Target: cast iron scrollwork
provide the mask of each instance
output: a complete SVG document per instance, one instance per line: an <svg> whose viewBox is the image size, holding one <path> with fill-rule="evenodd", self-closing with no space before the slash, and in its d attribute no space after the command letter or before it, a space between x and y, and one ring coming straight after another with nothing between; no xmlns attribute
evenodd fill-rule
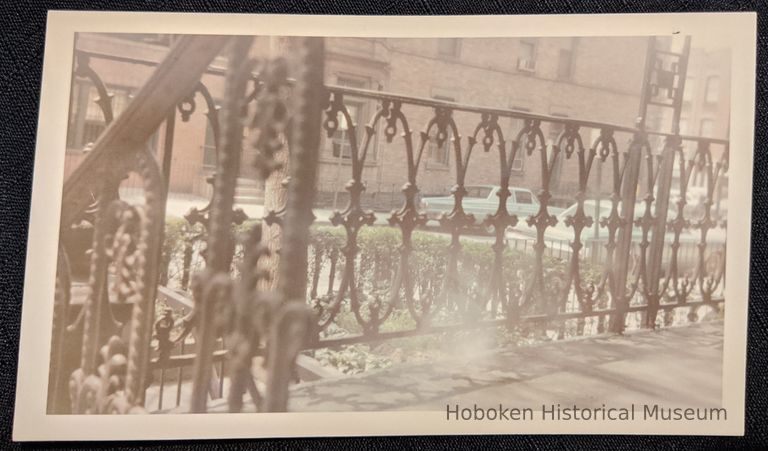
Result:
<svg viewBox="0 0 768 451"><path fill-rule="evenodd" d="M355 267L359 249L358 244L359 231L362 227L373 225L376 219L374 212L363 209L361 202L361 197L366 188L362 178L363 169L374 134L374 124L383 116L383 110L379 111L371 123L365 127L362 148L358 141L357 126L343 102L344 95L337 91L329 91L328 107L325 112L326 118L323 125L330 139L340 125L340 117L346 123L350 150L352 177L345 187L349 194L349 201L344 211L335 211L331 219L331 225L342 226L346 233L347 241L341 251L344 256L344 266L339 289L331 305L323 310L320 327L325 328L336 316L340 310L344 299L348 296L350 300L350 308L356 319L367 333L375 333L378 326L381 300L377 299L367 302L370 318L366 321L361 310L363 302Z"/></svg>
<svg viewBox="0 0 768 451"><path fill-rule="evenodd" d="M447 141L453 150L456 182L451 191L454 203L451 211L440 215L439 222L442 228L450 232L451 240L448 250L448 261L444 281L439 300L442 304L462 306L466 313L464 317L467 321L477 317L477 309L472 299L467 298L463 300L456 296L461 285L458 264L461 248L460 235L465 229L475 224L475 218L473 214L466 213L463 206L463 200L467 194L465 183L469 163L473 148L468 145L463 152L460 133L453 117L453 112L450 108L438 105L434 109L434 115L421 135L421 144L423 148L430 139L434 139L436 147L441 148ZM425 312L420 312L416 316L423 316ZM430 138L432 131L435 137Z"/></svg>
<svg viewBox="0 0 768 451"><path fill-rule="evenodd" d="M86 78L91 82L97 91L98 96L95 101L102 111L105 124L110 124L114 118L112 103L113 94L109 93L106 86L101 78L90 65L90 57L87 53L77 52L76 67L74 73L75 76Z"/></svg>
<svg viewBox="0 0 768 451"><path fill-rule="evenodd" d="M243 132L244 115L246 111L244 102L246 86L254 63L247 55L253 39L244 37L233 40L226 78L222 137L215 176L208 234L207 267L197 275L193 283L193 293L198 332L196 358L193 373L193 384L190 408L192 412L206 412L208 386L212 369L212 358L215 342L223 334L225 313L230 304L232 285L229 274L234 248L234 240L231 229L236 181L239 171Z"/></svg>
<svg viewBox="0 0 768 451"><path fill-rule="evenodd" d="M533 246L535 259L532 274L525 287L522 305L529 305L534 302L536 296L540 297L547 315L553 315L557 312L559 300L555 297L546 295L544 268L544 253L546 249L545 234L547 228L556 225L558 219L548 211L549 203L551 196L550 187L555 166L562 150L556 145L551 147L551 155L540 127L541 121L537 119L526 119L525 125L518 135L517 142L523 142L528 157L536 151L540 154L541 188L538 194L539 202L539 209L537 213L528 217L526 221L529 226L535 228L536 234L536 240Z"/></svg>
<svg viewBox="0 0 768 451"><path fill-rule="evenodd" d="M381 115L386 118L385 137L391 143L397 131L397 125L399 121L403 130L402 136L404 140L407 161L408 180L401 189L404 195L404 203L400 209L393 211L388 221L390 225L400 227L402 235L402 244L400 248L400 261L391 290L389 306L386 315L390 314L395 306L399 305L399 295L402 289L405 299L405 303L410 313L419 325L423 325L423 317L419 315L416 305L414 271L412 264L413 247L412 235L415 228L426 224L427 218L425 214L418 211L416 200L419 189L417 185L417 174L425 147L425 140L421 142L418 151L414 152L412 134L406 118L401 109L402 103L398 101L391 102L386 100L382 102ZM420 311L428 312L431 297L424 293L419 293Z"/></svg>
<svg viewBox="0 0 768 451"><path fill-rule="evenodd" d="M470 139L470 147L474 145L482 130L482 144L485 152L489 152L496 143L499 159L500 175L498 196L499 202L496 212L485 217L482 223L487 227L492 227L494 232L494 243L492 247L494 254L494 259L489 288L488 298L491 304L491 315L494 316L498 313L504 313L509 318L515 317L511 303L519 301L510 299L512 295L507 288L503 275L503 256L506 246L504 234L507 228L515 226L518 222L518 217L508 211L507 202L511 195L509 185L513 163L519 149L518 141L512 141L509 151L507 151L505 139L499 123L499 115L491 114L483 114L474 134Z"/></svg>
<svg viewBox="0 0 768 451"><path fill-rule="evenodd" d="M669 220L667 225L668 229L672 231L672 241L670 245L671 253L669 274L668 279L670 280L669 289L671 296L679 305L685 303L695 286L689 273L680 274L679 261L678 263L681 245L680 240L681 234L691 226L691 222L685 216L685 208L687 204L687 199L688 187L693 170L694 160L686 160L685 155L684 148L680 145L675 152L677 158L679 175L679 198L676 203L676 210L674 218Z"/></svg>
<svg viewBox="0 0 768 451"><path fill-rule="evenodd" d="M144 396L148 374L148 356L157 274L156 270L158 242L162 225L162 204L165 200L164 186L157 163L148 151L137 153L136 165L143 180L146 197L144 206L132 206L122 201L101 202L97 215L88 291L83 308L83 337L80 366L72 374L70 381L70 394L73 413L127 413L143 410ZM113 302L132 305L127 334L122 333L122 324L107 325L104 321L112 321L111 306ZM110 292L116 294L117 299L111 299ZM113 274L109 276L110 268L114 268Z"/></svg>
<svg viewBox="0 0 768 451"><path fill-rule="evenodd" d="M206 117L206 121L212 133L214 145L214 152L217 159L220 151L221 130L220 119L220 106L216 104L208 88L200 81L190 95L180 101L177 106L183 122L188 122L198 107L195 98L198 93L203 99L206 109L204 113ZM212 206L212 199L206 206L200 209L193 207L184 217L192 227L199 223L206 228L210 220L210 213ZM239 225L243 223L248 217L240 207L233 210L233 223ZM207 182L212 185L214 177L210 177Z"/></svg>
<svg viewBox="0 0 768 451"><path fill-rule="evenodd" d="M616 148L610 130L603 131L592 147L586 150L579 132L579 126L575 124L566 124L565 129L558 139L558 147L564 150L566 158L570 159L575 152L577 157L578 171L578 190L575 196L577 204L575 213L566 217L564 221L566 226L572 228L574 232L574 237L570 244L571 254L564 291L562 297L564 304L567 300L571 285L581 312L587 315L592 313L599 298L602 293L592 281L585 283L582 278L581 265L583 244L582 239L582 232L592 227L596 219L585 213L585 202L587 195L589 178L596 156L602 161ZM599 214L596 207L595 212Z"/></svg>
<svg viewBox="0 0 768 451"><path fill-rule="evenodd" d="M724 274L725 250L716 250L708 254L708 232L718 226L712 215L712 209L714 205L716 187L723 179L722 175L728 168L728 157L729 153L727 148L723 151L720 159L714 162L710 143L706 141L700 141L694 159L694 165L699 172L703 174L706 193L702 203L703 209L701 216L693 225L695 229L699 230L700 236L698 244L698 258L695 278L698 284L699 292L704 303L712 305L717 309L717 304L712 303L713 296L722 282Z"/></svg>

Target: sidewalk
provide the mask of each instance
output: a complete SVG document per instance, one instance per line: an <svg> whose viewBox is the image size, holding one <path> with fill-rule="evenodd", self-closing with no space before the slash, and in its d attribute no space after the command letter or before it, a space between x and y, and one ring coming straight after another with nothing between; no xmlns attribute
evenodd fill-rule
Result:
<svg viewBox="0 0 768 451"><path fill-rule="evenodd" d="M292 411L319 411L444 410L447 404L497 406L500 402L517 407L541 408L542 403L598 407L602 404L617 406L647 404L692 407L719 407L721 403L721 388L723 340L722 322L711 322L657 331L641 331L621 336L607 336L549 343L537 346L512 348L477 354L468 353L430 364L404 365L364 375L300 384L292 388L290 407Z"/></svg>

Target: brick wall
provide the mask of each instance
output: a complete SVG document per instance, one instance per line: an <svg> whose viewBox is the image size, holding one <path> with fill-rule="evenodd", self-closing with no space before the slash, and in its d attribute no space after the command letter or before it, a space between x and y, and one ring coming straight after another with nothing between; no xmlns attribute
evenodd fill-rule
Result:
<svg viewBox="0 0 768 451"><path fill-rule="evenodd" d="M400 39L328 38L327 45L326 84L353 83L368 89L420 97L450 99L459 103L500 108L510 108L628 126L634 124L638 110L647 40L633 37L601 38L472 38L456 40L448 49L435 39ZM184 123L176 112L171 181L171 191L204 195L208 191L205 179L212 171L203 165L207 109L200 95L195 98L197 111ZM398 136L390 145L379 135L372 144L363 174L367 186L366 203L386 209L400 201L399 190L407 178L404 141ZM333 156L333 139L323 138L318 178L319 197L328 205L335 197L338 208L345 202L344 186L351 176L350 161ZM77 43L78 49L154 62L159 62L167 51L166 47L131 41L104 35L81 34ZM153 69L153 65L94 58L92 64L110 88L119 87L134 91L144 83ZM455 182L455 157L451 148L447 165L431 160L426 148L419 172L419 185L423 194L445 194ZM492 150L486 154L479 144L473 151L466 179L467 184L498 184L499 173L498 153ZM723 74L720 87L722 102L717 110L711 105L690 104L688 116L708 115L715 119L718 136L726 130L729 78ZM540 154L536 152L531 156L523 156L523 170L513 172L510 184L538 190L541 186ZM563 162L554 189L556 196L571 198L577 185L577 164L575 159ZM291 38L262 38L256 40L253 56L293 55ZM432 110L421 107L406 107L405 111L418 150L420 133L432 117ZM458 112L454 115L461 137L462 148L479 121L478 115ZM202 79L215 99L220 101L223 91L223 76L207 73ZM724 65L720 55L711 62L706 57L691 70L697 74L711 73ZM523 123L504 119L501 124L508 142L515 137ZM375 114L376 104L361 101L362 112L358 130ZM82 158L82 149L68 149L66 172L70 172ZM243 159L242 176L255 177L250 162L251 149L247 149ZM159 129L155 147L159 159L163 156L164 125ZM584 129L581 134L588 147L596 136L596 131ZM559 132L545 123L543 131L547 138L554 139ZM536 61L521 69L520 58ZM608 186L610 171L605 169L603 189ZM627 136L616 136L619 146L626 145ZM696 91L695 98L703 96L703 88ZM225 62L219 59L213 65L223 67ZM563 65L567 55L571 55L569 65Z"/></svg>
<svg viewBox="0 0 768 451"><path fill-rule="evenodd" d="M458 103L501 108L516 108L530 111L632 126L637 114L647 40L643 38L594 39L544 38L535 40L535 69L532 73L517 69L519 39L461 39L458 55L452 57L440 56L437 39L388 39L381 44L386 49L387 65L366 64L358 58L356 62L328 59L329 83L334 83L334 74L355 74L370 80L387 92L422 97L452 98ZM387 145L382 138L378 143L376 166L364 169L369 192L388 191L403 184L407 169L402 138L396 137L394 143ZM455 182L455 160L452 150L447 166L435 163L425 154L418 182L423 194L446 193ZM471 184L498 184L499 176L498 152L486 153L477 145L470 161L466 183ZM511 184L539 189L541 181L540 155L524 156L523 170L513 172ZM338 177L339 168L337 159L329 158L320 170L321 190L330 185L339 190L349 177L350 169L343 161L340 169L347 177ZM410 107L404 110L414 133L414 144L418 145L418 133L426 126L433 114L431 110L420 107ZM577 166L575 161L563 161L556 192L571 194L576 183ZM456 113L455 117L462 139L462 147L480 119L476 114ZM564 49L573 50L573 63L568 77L558 78L559 53ZM505 139L512 140L523 124L519 121L503 120ZM584 144L589 145L594 137L590 130L583 130ZM544 133L549 139L558 135L545 124ZM326 144L325 157L330 155ZM373 114L373 105L368 110Z"/></svg>

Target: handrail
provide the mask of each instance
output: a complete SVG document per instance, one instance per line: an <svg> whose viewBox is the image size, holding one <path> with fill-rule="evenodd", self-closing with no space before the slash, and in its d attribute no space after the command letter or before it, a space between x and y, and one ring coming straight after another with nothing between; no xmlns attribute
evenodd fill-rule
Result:
<svg viewBox="0 0 768 451"><path fill-rule="evenodd" d="M567 125L576 125L599 129L609 129L622 132L635 133L639 131L637 128L605 122L588 120L521 111L509 109L468 104L394 93L333 85L326 85L327 89L334 92L378 100L398 101L407 104L431 107L442 107L465 112L494 114L500 117L537 120ZM727 145L729 140L725 139L704 137L692 135L677 135L666 132L646 130L647 135L666 137L679 136L682 140L693 141L704 141L712 143Z"/></svg>

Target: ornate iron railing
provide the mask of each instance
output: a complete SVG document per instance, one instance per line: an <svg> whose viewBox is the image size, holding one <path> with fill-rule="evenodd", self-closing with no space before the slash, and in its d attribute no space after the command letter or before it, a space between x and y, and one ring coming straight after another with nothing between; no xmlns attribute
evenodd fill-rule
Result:
<svg viewBox="0 0 768 451"><path fill-rule="evenodd" d="M399 336L403 333L380 334L378 329L401 301L406 306L417 326L412 332L425 331L438 308L445 305L449 292L461 292L458 265L461 249L460 236L478 222L494 227L493 263L481 305L500 305L504 322L560 320L577 316L610 315L614 332L622 332L627 312L643 311L647 313L646 325L653 327L658 310L669 310L683 305L714 304L722 281L724 257L712 259L707 241L708 231L717 226L711 215L716 184L727 167L727 145L726 141L648 132L635 129L585 121L468 106L331 86L325 126L330 136L338 124L337 115L343 115L349 123L353 122L343 103L346 95L379 101L379 108L365 129L351 125L348 134L353 138L349 206L332 217L332 223L345 229L347 242L341 251L345 260L341 283L321 325L329 325L346 300L369 340L385 335ZM403 206L387 219L402 232L401 256L388 303L368 305L369 317L363 318L356 280L357 239L361 229L374 223L374 213L361 209L360 197L365 185L361 175L366 156L379 122L384 123L384 136L391 143L400 131L408 170ZM412 259L414 230L427 220L416 204L418 171L432 134L438 146L450 139L455 165L454 208L439 221L451 234L444 285L438 295L426 297L414 292ZM575 214L564 219L573 232L569 262L557 292L548 291L546 285L554 281L545 278L546 231L558 221L548 210L551 175L559 158L578 167L579 190L572 199L578 206ZM501 187L497 212L480 219L466 213L462 206L466 175L475 149L498 153ZM536 214L521 219L506 211L511 165L517 151L540 159L541 185L537 187L540 207ZM696 274L683 276L678 260L681 235L691 224L684 212L687 184L694 170L706 177L707 198L702 216L693 220L701 234ZM534 262L523 286L513 290L505 282L516 268L504 268L505 230L523 220L535 229ZM598 220L608 230L607 251L602 273L597 281L585 281L581 273L582 232ZM597 164L607 165L612 174L609 216L594 219L585 213L584 202L589 193L588 184ZM405 110L430 109L432 116L418 135L411 129ZM674 218L666 218L674 164L679 165L678 189L680 194ZM502 118L522 119L524 125L510 140L498 124ZM560 125L564 130L553 145L547 145L542 129L545 123ZM475 116L470 136L462 139L456 117L463 112L467 120ZM650 134L666 140L661 154L655 154L649 142ZM662 277L661 258L666 244L671 255L666 277ZM584 144L584 129L600 132L592 144ZM619 133L627 136L628 144L623 150L617 141ZM565 312L569 300L578 302L577 312ZM637 267L631 268L630 251L636 246ZM712 146L720 146L720 160L712 161ZM607 306L597 311L597 305L602 296L608 296ZM687 156L682 147L689 142L697 147ZM640 228L642 238L633 240L633 228ZM638 200L642 200L642 214L633 211ZM717 269L707 269L708 259ZM637 197L637 190L643 190L643 197Z"/></svg>
<svg viewBox="0 0 768 451"><path fill-rule="evenodd" d="M209 397L220 397L227 388L229 410L242 411L247 392L257 410L276 411L287 409L288 384L299 377L293 362L300 351L454 330L502 326L558 336L623 331L630 321L649 328L671 324L676 311L694 320L703 305L719 311L724 301L725 239L712 241L713 229L724 234L726 223L716 210L717 187L727 182L728 141L649 131L641 124L635 127L476 106L322 84L322 39L304 39L298 72L290 80L285 60L254 62L248 56L251 38L232 38L222 112L199 77L224 44L225 38L182 37L123 114L114 119L107 89L84 55L77 59L74 73L95 83L108 128L65 184L49 397L50 412L101 413L143 410L146 387L159 385L158 409L162 409L166 375L174 372L177 406L181 404L183 380L191 381L190 411L205 412ZM170 175L176 108L185 122L196 110L196 99L203 99L215 138L218 161L210 204L188 213L180 251L163 244L165 197ZM329 217L330 227L310 229L321 128L330 139L344 122L350 150L348 206ZM364 166L376 141L406 161L401 206L385 218L398 235L373 244L367 234L381 215L363 208ZM234 204L235 184L241 163L244 129L248 127L258 173L266 181L280 166L280 153L290 151L286 203L252 224ZM420 172L431 146L443 147L450 146L454 182L452 210L439 218L444 240L419 230L428 220L418 204ZM467 175L482 153L497 159L499 195L496 212L481 218L464 211ZM507 211L513 160L522 152L541 175L537 185L538 211L524 218ZM559 219L550 212L553 174L558 164L576 167L575 213ZM143 205L131 205L119 199L119 185L129 172L137 172L145 193ZM166 122L162 166L142 148L162 120ZM555 258L546 233L561 219L574 235ZM377 105L367 124L356 124L346 105L350 96ZM695 217L686 207L689 184L694 175L704 180L705 197ZM81 259L86 247L91 249L84 294L78 304L73 260ZM525 223L532 234L523 251L512 245L506 232ZM584 205L590 196L603 196L610 213L595 218ZM181 254L176 290L168 289L173 252ZM492 231L492 242L466 238L478 224ZM603 241L584 243L596 222L608 233ZM276 244L261 234L264 227L280 227L283 241ZM357 326L344 335L334 331L342 315ZM522 125L509 136L500 123L512 118ZM266 375L258 379L251 373L255 359L262 360ZM77 245L83 228L92 231L92 245ZM544 137L549 125L563 130L552 143ZM684 86L669 85L670 96L680 101ZM156 298L170 307L155 321ZM695 246L696 258L682 258L681 248ZM238 243L233 224L249 228ZM610 176L605 182L595 176L598 170ZM280 248L278 260L270 249Z"/></svg>

